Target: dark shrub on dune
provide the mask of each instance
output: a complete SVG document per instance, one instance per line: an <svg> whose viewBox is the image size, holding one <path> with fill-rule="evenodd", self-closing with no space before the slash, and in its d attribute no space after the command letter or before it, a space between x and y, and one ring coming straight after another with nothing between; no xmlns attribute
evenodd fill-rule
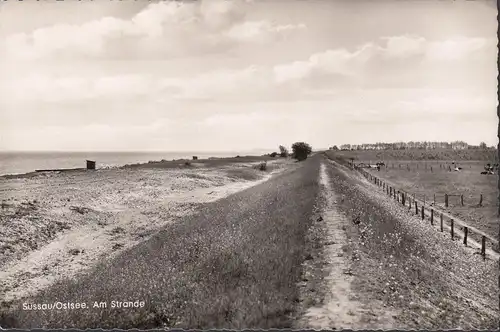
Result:
<svg viewBox="0 0 500 332"><path fill-rule="evenodd" d="M298 160L299 161L305 160L312 152L312 147L308 144L304 142L297 142L292 145L292 152L293 158Z"/></svg>

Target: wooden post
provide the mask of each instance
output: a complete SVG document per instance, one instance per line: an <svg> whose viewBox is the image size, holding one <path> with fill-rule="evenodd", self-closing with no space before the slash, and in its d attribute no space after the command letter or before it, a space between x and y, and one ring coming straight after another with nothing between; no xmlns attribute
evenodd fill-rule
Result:
<svg viewBox="0 0 500 332"><path fill-rule="evenodd" d="M486 238L483 234L482 238L481 251L481 256L482 254L484 261L486 258Z"/></svg>
<svg viewBox="0 0 500 332"><path fill-rule="evenodd" d="M480 198L479 205L481 207L483 203L483 196L484 195L480 194Z"/></svg>
<svg viewBox="0 0 500 332"><path fill-rule="evenodd" d="M454 220L452 219L450 219L451 227L451 239L454 240Z"/></svg>
<svg viewBox="0 0 500 332"><path fill-rule="evenodd" d="M417 201L413 202L415 203L415 207L416 215L418 215L418 205Z"/></svg>
<svg viewBox="0 0 500 332"><path fill-rule="evenodd" d="M406 200L406 195L403 191L402 196L402 205L405 206Z"/></svg>
<svg viewBox="0 0 500 332"><path fill-rule="evenodd" d="M461 196L461 206L464 206L464 197L462 193Z"/></svg>
<svg viewBox="0 0 500 332"><path fill-rule="evenodd" d="M423 196L423 204L425 205L426 200L425 199L425 193Z"/></svg>
<svg viewBox="0 0 500 332"><path fill-rule="evenodd" d="M430 166L430 171L433 172L433 168L434 167Z"/></svg>
<svg viewBox="0 0 500 332"><path fill-rule="evenodd" d="M421 210L421 217L423 221L425 218L424 209L424 205L422 205Z"/></svg>
<svg viewBox="0 0 500 332"><path fill-rule="evenodd" d="M466 247L467 245L468 229L468 228L469 227L464 227L464 236L463 243Z"/></svg>
<svg viewBox="0 0 500 332"><path fill-rule="evenodd" d="M440 217L440 231L443 232L443 215L441 212Z"/></svg>
<svg viewBox="0 0 500 332"><path fill-rule="evenodd" d="M434 211L435 210L431 209L431 225L433 225L434 217Z"/></svg>
<svg viewBox="0 0 500 332"><path fill-rule="evenodd" d="M448 207L448 194L445 194L445 207Z"/></svg>
<svg viewBox="0 0 500 332"><path fill-rule="evenodd" d="M437 204L436 203L436 196L434 192L433 197L433 205Z"/></svg>

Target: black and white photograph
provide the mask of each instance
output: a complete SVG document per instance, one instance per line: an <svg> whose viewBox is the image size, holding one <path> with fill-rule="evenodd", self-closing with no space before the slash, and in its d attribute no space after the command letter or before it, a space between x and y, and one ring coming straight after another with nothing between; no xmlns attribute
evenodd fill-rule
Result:
<svg viewBox="0 0 500 332"><path fill-rule="evenodd" d="M9 0L0 2L0 329L292 329L339 330L348 329L491 330L500 328L500 253L498 69L497 2L490 0L138 0Z"/></svg>

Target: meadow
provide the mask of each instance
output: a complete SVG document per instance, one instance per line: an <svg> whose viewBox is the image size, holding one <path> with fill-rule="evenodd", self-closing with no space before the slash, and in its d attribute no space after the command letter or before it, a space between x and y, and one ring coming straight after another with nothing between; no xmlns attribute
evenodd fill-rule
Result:
<svg viewBox="0 0 500 332"><path fill-rule="evenodd" d="M384 161L386 165L379 170L370 170L375 176L392 182L397 188L431 204L442 208L475 227L494 237L498 236L499 228L498 215L499 211L498 194L498 175L480 175L486 163L496 163L495 151L473 150L414 150L384 151L342 151L329 153L348 160L354 157L354 163L375 163L379 161ZM448 207L445 206L445 194L448 194ZM455 165L461 167L461 171L453 171Z"/></svg>

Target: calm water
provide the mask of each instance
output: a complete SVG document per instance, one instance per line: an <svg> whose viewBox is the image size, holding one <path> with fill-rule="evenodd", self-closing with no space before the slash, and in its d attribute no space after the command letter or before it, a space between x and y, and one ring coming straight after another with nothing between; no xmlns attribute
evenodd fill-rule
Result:
<svg viewBox="0 0 500 332"><path fill-rule="evenodd" d="M34 171L36 169L73 168L86 167L86 159L95 160L97 164L97 168L111 167L151 161L158 161L164 159L168 160L186 158L190 160L194 154L200 158L219 157L233 157L239 154L244 155L251 154L258 155L266 152L259 153L255 151L251 153L223 152L215 152L211 153L207 152L152 152L147 153L143 152L100 152L96 153L88 152L35 152L0 152L0 175L9 174L20 174Z"/></svg>

